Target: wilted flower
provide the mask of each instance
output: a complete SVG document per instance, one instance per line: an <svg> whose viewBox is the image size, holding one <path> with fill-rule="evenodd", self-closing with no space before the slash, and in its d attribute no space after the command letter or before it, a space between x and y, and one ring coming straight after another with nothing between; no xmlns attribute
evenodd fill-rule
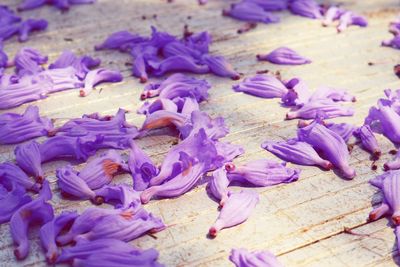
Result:
<svg viewBox="0 0 400 267"><path fill-rule="evenodd" d="M243 92L247 94L264 98L280 98L287 94L288 90L284 84L278 79L275 76L258 74L253 77L248 78L244 79L241 83L233 86L233 90L237 92Z"/></svg>
<svg viewBox="0 0 400 267"><path fill-rule="evenodd" d="M96 194L80 176L78 176L78 173L72 169L72 166L68 165L65 167L57 169L56 174L58 181L58 186L63 193L68 196L71 196L77 199L87 200L88 199L94 200Z"/></svg>
<svg viewBox="0 0 400 267"><path fill-rule="evenodd" d="M202 57L202 61L209 67L210 71L218 76L231 78L232 80L236 80L240 79L240 77L239 73L234 70L232 66L224 57L220 56L214 56L206 54Z"/></svg>
<svg viewBox="0 0 400 267"><path fill-rule="evenodd" d="M14 151L15 156L17 164L20 168L28 174L34 176L36 180L40 181L44 179L44 173L41 166L42 162L40 152L40 145L35 141L30 142L22 144L17 146Z"/></svg>
<svg viewBox="0 0 400 267"><path fill-rule="evenodd" d="M400 49L400 35L397 35L395 36L391 39L390 40L382 41L381 45L384 46L386 46L391 47L396 49Z"/></svg>
<svg viewBox="0 0 400 267"><path fill-rule="evenodd" d="M44 68L40 65L47 63L49 57L41 55L39 51L35 49L27 47L25 47L20 50L16 55L14 59L14 63L16 71L16 72L20 77L26 75L31 75L36 74L44 70Z"/></svg>
<svg viewBox="0 0 400 267"><path fill-rule="evenodd" d="M28 234L29 226L34 225L32 224L42 225L53 219L53 209L51 205L47 201L51 199L52 195L49 185L47 181L45 181L41 190L38 198L22 206L15 212L11 218L10 223L10 230L13 241L16 247L14 251L15 256L19 259L25 259L29 252L29 247Z"/></svg>
<svg viewBox="0 0 400 267"><path fill-rule="evenodd" d="M108 82L121 82L123 79L122 74L118 71L114 71L103 68L98 68L100 69L93 70L88 72L85 78L85 84L84 88L80 90L80 96L85 96L87 95L93 90L94 86L98 85L99 83Z"/></svg>
<svg viewBox="0 0 400 267"><path fill-rule="evenodd" d="M310 96L309 101L312 101L326 99L330 99L336 102L340 101L347 102L356 102L356 98L345 91L346 90L332 88L330 87L322 86L324 87L320 87Z"/></svg>
<svg viewBox="0 0 400 267"><path fill-rule="evenodd" d="M40 236L41 244L43 248L46 255L46 259L49 264L55 264L56 261L59 255L59 250L56 243L56 238L62 231L67 229L71 226L74 221L78 216L77 211L65 211L61 213L61 214L45 224L40 228Z"/></svg>
<svg viewBox="0 0 400 267"><path fill-rule="evenodd" d="M26 42L29 38L30 33L34 31L42 31L46 29L48 25L48 24L47 20L43 19L27 19L20 24L19 29L19 33L18 31L19 36L18 40L21 42Z"/></svg>
<svg viewBox="0 0 400 267"><path fill-rule="evenodd" d="M185 139L197 133L202 129L203 129L208 137L214 140L217 140L221 138L226 136L229 132L229 130L225 123L224 119L221 117L219 117L212 119L207 113L199 111L193 111L190 116L190 120L186 121L183 125L179 127L180 134L181 139Z"/></svg>
<svg viewBox="0 0 400 267"><path fill-rule="evenodd" d="M11 183L10 186L9 191L5 188L0 185L4 190L5 194L0 196L1 201L0 202L0 224L8 222L11 218L14 213L22 206L26 204L32 200L32 199L26 192L25 188L17 183Z"/></svg>
<svg viewBox="0 0 400 267"><path fill-rule="evenodd" d="M345 11L336 6L330 6L327 10L324 15L324 19L322 23L323 26L327 26L333 23L333 21L338 20L340 17Z"/></svg>
<svg viewBox="0 0 400 267"><path fill-rule="evenodd" d="M330 130L334 132L344 139L343 140L347 143L357 129L354 125L346 123L325 123L324 125Z"/></svg>
<svg viewBox="0 0 400 267"><path fill-rule="evenodd" d="M252 190L243 190L236 193L229 193L228 198L225 203L220 212L218 218L213 225L209 230L209 236L215 237L219 231L225 228L232 227L242 223L247 220L253 210L259 201L259 197L257 192Z"/></svg>
<svg viewBox="0 0 400 267"><path fill-rule="evenodd" d="M282 102L287 106L301 106L305 104L306 103L308 103L311 96L312 95L306 83L302 80L298 78L293 78L286 83L286 87L288 88L288 92L282 97Z"/></svg>
<svg viewBox="0 0 400 267"><path fill-rule="evenodd" d="M241 166L236 166L231 164L227 167L228 177L231 181L235 181L246 184L250 184L256 186L270 186L282 183L290 183L298 180L300 172L300 169L296 169L286 168L286 162L280 163L270 160L264 159L249 162Z"/></svg>
<svg viewBox="0 0 400 267"><path fill-rule="evenodd" d="M295 51L289 48L285 47L281 47L274 50L268 54L262 55L257 55L257 59L260 60L265 60L275 64L284 65L297 65L308 64L312 61L300 55Z"/></svg>
<svg viewBox="0 0 400 267"><path fill-rule="evenodd" d="M140 192L133 190L132 186L124 184L117 185L107 185L95 191L96 195L95 200L95 204L99 204L106 203L113 204L116 209L124 209L133 208L134 211L141 207Z"/></svg>
<svg viewBox="0 0 400 267"><path fill-rule="evenodd" d="M216 170L212 173L212 177L210 181L208 183L208 187L207 187L212 196L219 201L219 205L222 207L225 203L228 197L228 187L230 183L230 180L228 179L226 169L223 167Z"/></svg>
<svg viewBox="0 0 400 267"><path fill-rule="evenodd" d="M362 144L364 148L378 158L381 154L381 150L379 146L376 138L369 125L363 125L354 132L354 135L360 139Z"/></svg>
<svg viewBox="0 0 400 267"><path fill-rule="evenodd" d="M358 15L357 15L350 11L348 11L346 12L340 16L339 21L339 25L337 26L337 30L339 33L345 30L348 26L352 25L356 25L362 27L366 27L368 24L367 20L365 17Z"/></svg>
<svg viewBox="0 0 400 267"><path fill-rule="evenodd" d="M7 188L12 188L13 186L11 185L16 184L21 186L27 190L32 190L30 191L38 192L39 191L41 187L40 183L38 183L34 180L28 177L26 173L16 165L10 162L0 163L0 170L1 184Z"/></svg>
<svg viewBox="0 0 400 267"><path fill-rule="evenodd" d="M262 266L271 267L283 267L283 265L279 262L278 261L275 255L268 251L260 251L250 252L245 249L232 249L229 257L230 261L234 263L236 267Z"/></svg>
<svg viewBox="0 0 400 267"><path fill-rule="evenodd" d="M242 1L242 2L231 4L230 9L223 10L223 16L229 16L236 19L253 22L274 23L279 22L280 18L271 13L266 11L261 7L257 4L250 1Z"/></svg>
<svg viewBox="0 0 400 267"><path fill-rule="evenodd" d="M341 171L344 178L349 179L354 178L356 174L354 169L349 166L349 154L347 146L343 138L320 123L318 119L309 125L298 129L298 137L300 141L306 142L313 146L316 151L323 153L323 158L330 161L333 165Z"/></svg>
<svg viewBox="0 0 400 267"><path fill-rule="evenodd" d="M354 113L354 108L350 107L343 106L336 102L330 99L323 100L317 100L306 103L301 107L297 109L293 109L286 114L286 119L294 119L298 118L307 119L315 119L319 114L323 114L324 118L328 119L343 116L352 116Z"/></svg>
<svg viewBox="0 0 400 267"><path fill-rule="evenodd" d="M321 11L321 9L317 2L313 0L293 0L289 2L289 9L293 14L314 19L318 19L322 18Z"/></svg>
<svg viewBox="0 0 400 267"><path fill-rule="evenodd" d="M304 165L316 165L328 170L329 170L333 167L331 162L328 161L321 158L310 144L293 139L286 140L288 141L274 142L268 141L263 143L262 147L275 155L283 160L297 164Z"/></svg>
<svg viewBox="0 0 400 267"><path fill-rule="evenodd" d="M5 113L0 115L0 144L9 144L18 143L37 137L42 136L46 136L49 132L53 130L53 124L50 119L44 117L40 117L38 107L34 106L29 106L22 115L14 113Z"/></svg>
<svg viewBox="0 0 400 267"><path fill-rule="evenodd" d="M157 175L159 171L158 170L150 158L145 152L140 149L134 141L131 141L131 149L128 162L129 168L133 178L133 185L134 189L138 191L142 191L146 189L149 184L151 179Z"/></svg>

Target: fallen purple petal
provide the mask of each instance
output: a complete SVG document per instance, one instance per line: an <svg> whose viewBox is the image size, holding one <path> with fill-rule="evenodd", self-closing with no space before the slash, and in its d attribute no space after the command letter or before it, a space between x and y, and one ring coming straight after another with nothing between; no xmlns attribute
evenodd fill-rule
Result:
<svg viewBox="0 0 400 267"><path fill-rule="evenodd" d="M299 65L308 64L312 62L312 61L300 55L295 51L289 48L285 47L280 47L265 55L257 55L257 59L260 60L265 60L275 64L284 65Z"/></svg>

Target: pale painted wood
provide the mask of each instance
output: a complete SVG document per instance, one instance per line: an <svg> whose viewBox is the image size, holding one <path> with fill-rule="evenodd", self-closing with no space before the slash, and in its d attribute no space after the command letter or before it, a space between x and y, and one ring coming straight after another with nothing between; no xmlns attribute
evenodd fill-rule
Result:
<svg viewBox="0 0 400 267"><path fill-rule="evenodd" d="M98 111L104 114L114 114L119 107L132 111L128 116L129 121L139 126L144 118L134 113L141 103L138 99L143 86L130 76L130 70L124 63L131 61L127 55L110 51L94 52L93 47L115 31L125 29L148 35L150 25L175 34L181 34L185 23L194 31L209 30L215 39L210 51L226 56L238 70L247 76L264 69L279 70L284 78L301 77L313 88L323 85L345 88L357 97L356 116L349 118L340 118L334 120L361 124L369 109L383 93L383 89L390 88L396 89L399 83L391 68L400 60L399 51L380 47L380 41L389 37L387 26L400 10L398 1L392 0L345 1L345 7L368 15L370 26L365 29L353 27L338 35L333 27L322 28L319 22L282 13L282 22L274 25L259 25L255 30L239 36L236 31L242 23L220 15L221 9L232 1L210 0L208 6L198 7L195 0L177 0L172 5L160 0L99 0L96 5L74 7L64 15L50 7L22 13L24 17L44 17L50 20L49 30L33 36L28 43L20 45L13 40L6 42L6 51L13 56L25 44L38 49L53 60L66 48L81 54L88 54L102 58L104 66L123 70L125 80L119 84L102 85L86 98L78 98L78 91L61 92L34 103L39 106L42 114L57 119L56 124L62 124L67 119ZM378 203L382 196L366 182L382 170L371 171L369 155L357 146L352 153L351 163L359 175L352 181L344 181L331 172L323 172L317 168L300 167L303 171L300 181L291 184L259 189L261 201L248 221L240 226L222 231L215 240L206 239L207 230L217 216L217 204L208 198L202 185L180 198L151 202L147 208L164 219L169 228L157 234L157 239L147 236L132 242L144 248L155 247L160 250L160 261L168 266L229 266L228 256L231 248L244 247L253 250L267 249L277 254L282 262L288 266L395 266L392 256L395 238L386 218L366 225L366 219L373 203ZM278 100L265 100L233 92L230 86L236 82L208 75L201 75L213 84L210 100L200 106L212 116L223 116L231 130L225 140L245 146L246 154L237 160L238 163L254 159L275 157L259 148L266 139L277 140L295 136L296 121L283 121L286 110L278 105ZM0 226L0 266L45 266L36 231L32 231L31 253L25 261L18 263L14 259L8 224ZM265 53L283 44L314 60L311 65L286 67L256 62L256 53ZM67 163L55 162L45 165L45 171L55 193L52 201L57 212L66 209L82 210L91 204L87 202L72 202L61 198L56 184L55 169ZM155 135L137 141L159 164L177 138L163 135ZM0 151L1 161L13 160L13 146L1 146ZM381 136L380 141L384 151L389 151L394 146ZM368 234L364 236L349 235L343 232L344 227L352 228L354 232ZM130 176L120 176L115 182L130 182ZM3 0L2 4L17 6L17 0ZM380 167L390 156L385 154L378 163ZM149 17L157 13L157 19L141 19L142 15ZM27 104L11 110L21 112ZM367 62L377 62L375 66L368 66ZM64 41L65 37L72 38L72 42Z"/></svg>

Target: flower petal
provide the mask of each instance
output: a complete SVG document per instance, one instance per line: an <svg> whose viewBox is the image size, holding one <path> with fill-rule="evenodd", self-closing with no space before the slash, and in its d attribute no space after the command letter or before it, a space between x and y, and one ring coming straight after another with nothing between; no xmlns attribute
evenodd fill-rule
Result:
<svg viewBox="0 0 400 267"><path fill-rule="evenodd" d="M236 267L260 266L277 267L283 267L283 265L279 262L278 261L275 255L274 255L268 251L260 251L250 252L245 249L232 249L229 257L230 261L234 263Z"/></svg>
<svg viewBox="0 0 400 267"><path fill-rule="evenodd" d="M312 61L300 55L295 51L289 48L285 47L280 47L265 55L257 55L257 59L260 60L265 60L275 64L284 65L297 65L308 64L312 62Z"/></svg>

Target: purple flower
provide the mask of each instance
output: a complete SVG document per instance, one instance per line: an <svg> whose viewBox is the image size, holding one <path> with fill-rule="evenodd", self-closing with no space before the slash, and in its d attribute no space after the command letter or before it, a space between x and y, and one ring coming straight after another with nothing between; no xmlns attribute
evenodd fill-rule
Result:
<svg viewBox="0 0 400 267"><path fill-rule="evenodd" d="M166 79L160 83L151 83L146 86L145 86L144 90L141 95L141 99L143 100L147 98L156 97L154 96L159 96L161 92L165 89L171 90L172 87L173 89L176 85L180 86L183 84L190 88L203 87L210 88L211 86L206 80L202 80L191 77L188 76L180 73L176 73L171 75Z"/></svg>
<svg viewBox="0 0 400 267"><path fill-rule="evenodd" d="M89 56L85 56L77 57L73 52L66 50L59 57L55 62L49 65L49 69L62 69L70 67L74 67L76 76L80 79L84 79L86 75L90 70L92 68L99 66L101 62L99 59L94 59Z"/></svg>
<svg viewBox="0 0 400 267"><path fill-rule="evenodd" d="M86 161L90 156L94 155L97 150L101 148L103 137L101 136L72 137L66 136L56 136L51 138L50 138L40 145L40 154L42 163L47 162L51 160L63 158L73 158L77 160Z"/></svg>
<svg viewBox="0 0 400 267"><path fill-rule="evenodd" d="M312 62L312 61L300 55L295 51L289 48L285 47L281 47L274 50L268 54L262 55L257 55L257 59L260 60L265 60L275 64L284 65L297 65L308 64Z"/></svg>
<svg viewBox="0 0 400 267"><path fill-rule="evenodd" d="M230 180L228 179L226 169L223 167L216 170L212 173L212 177L210 181L208 183L208 189L212 196L219 201L219 205L222 207L225 203L228 197L228 187L230 183Z"/></svg>
<svg viewBox="0 0 400 267"><path fill-rule="evenodd" d="M36 77L39 79L34 79L34 77L24 76L28 78L26 78L17 83L12 84L5 88L0 90L0 109L7 109L18 106L25 103L37 100L47 98L47 92L49 92L53 86L51 81L42 77Z"/></svg>
<svg viewBox="0 0 400 267"><path fill-rule="evenodd" d="M149 184L151 179L157 175L159 171L150 158L144 151L140 149L134 141L131 141L131 149L128 162L130 171L132 175L133 179L133 185L134 189L138 191L142 191L146 189Z"/></svg>
<svg viewBox="0 0 400 267"><path fill-rule="evenodd" d="M98 143L99 147L97 148L109 148L124 149L129 147L130 140L137 137L139 133L136 127L127 123L125 115L126 111L122 109L119 109L115 116L109 120L103 120L95 118L86 117L70 120L54 132L73 137L78 136L83 138L87 136L96 136L101 135L103 139L101 143Z"/></svg>
<svg viewBox="0 0 400 267"><path fill-rule="evenodd" d="M40 65L47 63L49 57L41 55L39 51L35 49L26 47L27 48L22 48L17 54L14 59L14 62L16 70L19 76L29 75L36 74L44 70L44 68Z"/></svg>
<svg viewBox="0 0 400 267"><path fill-rule="evenodd" d="M42 225L53 219L53 209L51 205L47 201L51 199L52 195L49 185L47 181L45 181L41 190L38 198L22 206L15 212L11 218L10 223L10 230L13 241L16 247L14 251L16 258L21 260L26 258L29 252L29 247L28 234L29 226L34 224L38 225Z"/></svg>
<svg viewBox="0 0 400 267"><path fill-rule="evenodd" d="M127 242L131 241L148 232L157 232L162 230L166 227L160 219L143 209L142 209L128 217L126 211L124 216L117 214L113 214L102 217L99 222L92 221L94 224L89 231L73 237L75 241L82 240L92 240L108 238L116 239Z"/></svg>
<svg viewBox="0 0 400 267"><path fill-rule="evenodd" d="M397 35L395 36L391 39L390 40L382 41L381 45L384 46L391 47L396 49L400 49L400 35Z"/></svg>
<svg viewBox="0 0 400 267"><path fill-rule="evenodd" d="M172 100L163 98L159 98L157 99L151 103L147 101L145 101L141 107L137 110L137 113L140 114L146 115L156 112L154 111L165 110L173 112L178 112L178 108L177 106Z"/></svg>
<svg viewBox="0 0 400 267"><path fill-rule="evenodd" d="M220 56L216 56L208 55L209 54L202 56L202 61L209 67L210 71L218 76L223 77L228 77L232 79L232 80L236 80L240 79L240 77L239 73L234 70L232 66L224 57Z"/></svg>
<svg viewBox="0 0 400 267"><path fill-rule="evenodd" d="M182 82L178 82L172 83L167 86L163 87L159 86L163 89L159 92L159 97L172 100L178 97L191 97L196 98L197 102L201 102L207 99L209 95L208 96L208 91L211 87L209 83L204 80L200 81L200 79L198 83L191 83L193 84Z"/></svg>
<svg viewBox="0 0 400 267"><path fill-rule="evenodd" d="M40 228L40 236L41 244L44 250L46 257L47 262L54 265L59 255L59 251L56 242L56 238L61 232L61 231L65 230L71 226L74 221L78 216L77 211L63 211L61 214L45 224Z"/></svg>
<svg viewBox="0 0 400 267"><path fill-rule="evenodd" d="M362 27L366 27L368 24L367 20L365 17L358 15L357 15L350 11L348 11L346 12L340 16L339 21L339 25L337 26L337 30L339 33L345 30L348 26L352 25L356 25Z"/></svg>
<svg viewBox="0 0 400 267"><path fill-rule="evenodd" d="M257 192L252 190L243 190L236 193L229 193L228 198L225 203L220 212L218 218L213 225L209 230L209 236L216 237L218 232L223 229L235 226L242 223L247 220L253 210L259 201L259 197Z"/></svg>
<svg viewBox="0 0 400 267"><path fill-rule="evenodd" d="M244 79L241 83L233 86L233 90L237 92L243 92L255 96L265 98L282 98L286 93L287 95L288 90L284 84L278 79L275 76L258 74L253 77L248 78Z"/></svg>
<svg viewBox="0 0 400 267"><path fill-rule="evenodd" d="M370 213L369 218L371 221L376 220L388 213L391 213L393 222L396 225L400 225L400 202L399 193L400 171L396 170L390 171L385 173L379 177L379 184L372 183L376 186L382 190L384 198L382 204L376 208Z"/></svg>
<svg viewBox="0 0 400 267"><path fill-rule="evenodd" d="M64 195L71 196L77 199L87 200L88 199L94 200L96 194L80 176L78 176L78 173L74 171L70 165L68 165L65 167L57 169L56 173L58 180L58 186Z"/></svg>
<svg viewBox="0 0 400 267"><path fill-rule="evenodd" d="M365 120L365 124L371 126L371 129L375 131L378 128L380 132L384 134L388 139L394 143L400 143L400 116L386 101L380 100L378 102L378 107L371 107L368 115Z"/></svg>
<svg viewBox="0 0 400 267"><path fill-rule="evenodd" d="M384 165L384 169L385 171L390 170L395 170L400 169L400 152L397 152L394 158L390 161L385 163Z"/></svg>
<svg viewBox="0 0 400 267"><path fill-rule="evenodd" d="M0 202L0 224L8 222L11 218L14 213L22 206L26 204L32 200L32 199L26 192L25 188L16 183L11 182L11 187L9 191L0 184L2 189L6 192L3 193L5 194L0 196L1 201Z"/></svg>
<svg viewBox="0 0 400 267"><path fill-rule="evenodd" d="M12 23L16 23L21 21L21 19L20 17L15 15L15 12L5 5L0 5L0 26L12 24Z"/></svg>
<svg viewBox="0 0 400 267"><path fill-rule="evenodd" d="M309 100L310 101L320 100L325 99L330 99L336 102L340 101L347 102L356 102L356 98L348 93L344 90L331 88L332 87L327 87L323 86L325 87L319 87L311 96Z"/></svg>
<svg viewBox="0 0 400 267"><path fill-rule="evenodd" d="M81 90L80 91L80 96L85 96L87 95L93 90L94 86L98 85L99 83L108 82L116 83L117 82L121 82L123 79L122 74L118 71L114 71L103 68L98 68L100 69L93 70L88 72L85 79L85 87Z"/></svg>
<svg viewBox="0 0 400 267"><path fill-rule="evenodd" d="M34 31L42 31L46 29L48 25L48 22L44 19L27 19L20 24L19 29L19 40L20 42L24 42L28 40L29 38L30 33Z"/></svg>
<svg viewBox="0 0 400 267"><path fill-rule="evenodd" d="M376 157L379 158L381 154L381 150L379 146L376 138L369 125L363 125L354 132L354 135L360 139L362 144L365 149L371 153Z"/></svg>
<svg viewBox="0 0 400 267"><path fill-rule="evenodd" d="M229 257L230 261L234 263L236 267L260 266L275 267L283 267L283 266L277 259L275 255L268 251L260 251L250 252L245 249L232 249Z"/></svg>
<svg viewBox="0 0 400 267"><path fill-rule="evenodd" d="M144 42L142 41L147 41L148 39L135 34L133 34L127 31L120 31L112 34L100 45L96 45L95 48L97 50L114 49L119 50L122 52L126 51L130 49L133 44Z"/></svg>
<svg viewBox="0 0 400 267"><path fill-rule="evenodd" d="M286 114L286 119L294 119L298 118L307 119L312 119L316 118L319 114L323 114L323 117L327 119L332 118L344 116L352 116L354 113L354 108L350 107L343 106L334 101L330 99L323 100L319 100L311 101L305 104L301 108L293 109Z"/></svg>
<svg viewBox="0 0 400 267"><path fill-rule="evenodd" d="M148 63L152 69L152 73L156 76L161 76L169 72L187 72L200 74L204 74L210 71L209 67L206 65L201 65L196 62L193 58L186 56L172 56L160 61L152 61L148 62Z"/></svg>
<svg viewBox="0 0 400 267"><path fill-rule="evenodd" d="M323 26L327 26L333 23L333 21L338 20L342 15L345 11L336 6L330 6L327 10L324 15L325 17L322 23Z"/></svg>
<svg viewBox="0 0 400 267"><path fill-rule="evenodd" d="M120 184L118 185L107 185L95 191L96 194L95 201L96 204L101 204L105 202L108 203L113 204L116 209L124 209L133 208L134 212L141 207L140 192L133 190L131 186L124 184Z"/></svg>
<svg viewBox="0 0 400 267"><path fill-rule="evenodd" d="M265 187L266 186L270 186L282 183L290 183L298 180L300 172L300 169L292 169L285 167L286 163L278 163L274 161L265 159L262 159L249 162L241 166L236 166L232 164L227 165L228 176L231 181L237 181L241 183L248 184Z"/></svg>
<svg viewBox="0 0 400 267"><path fill-rule="evenodd" d="M8 144L19 143L36 137L43 136L47 135L49 131L53 131L53 124L50 119L44 117L40 117L38 107L34 106L29 106L22 115L14 113L5 113L0 116L0 144Z"/></svg>
<svg viewBox="0 0 400 267"><path fill-rule="evenodd" d="M317 120L309 125L302 128L298 129L298 137L300 141L306 142L313 146L313 147L317 152L321 152L323 154L323 158L330 161L333 165L341 171L343 177L347 179L351 179L355 177L356 173L354 169L349 166L349 153L345 142L342 137L337 134L323 125Z"/></svg>
<svg viewBox="0 0 400 267"><path fill-rule="evenodd" d="M287 0L278 0L280 1L272 0L246 0L244 1L256 4L262 8L267 11L279 11L287 9L287 5L288 6Z"/></svg>
<svg viewBox="0 0 400 267"><path fill-rule="evenodd" d="M52 5L63 11L65 11L69 10L70 6L70 5L83 4L90 4L95 2L97 0L25 0L17 7L18 11L22 11L34 9L42 6L47 4L48 5Z"/></svg>
<svg viewBox="0 0 400 267"><path fill-rule="evenodd" d="M223 10L223 16L229 16L236 19L246 21L254 22L273 23L279 22L280 18L271 13L266 11L258 5L249 1L243 1L235 4L231 4L230 9Z"/></svg>
<svg viewBox="0 0 400 267"><path fill-rule="evenodd" d="M321 9L317 2L313 0L293 0L289 2L289 9L293 14L314 19L318 19L322 18L321 11Z"/></svg>
<svg viewBox="0 0 400 267"><path fill-rule="evenodd" d="M294 78L292 79L286 83L286 86L289 90L287 94L282 97L282 102L287 106L301 106L305 104L306 103L308 103L311 96L312 95L306 83L302 80L298 78Z"/></svg>
<svg viewBox="0 0 400 267"><path fill-rule="evenodd" d="M172 112L167 110L160 110L153 113L152 113L147 116L142 126L142 130L147 130L160 128L172 125L174 125L177 127L183 127L188 120L189 118L185 115L176 112Z"/></svg>
<svg viewBox="0 0 400 267"><path fill-rule="evenodd" d="M354 125L346 123L325 123L325 126L330 130L334 132L340 136L341 137L342 137L347 144L350 138L356 130L358 128L354 126Z"/></svg>
<svg viewBox="0 0 400 267"><path fill-rule="evenodd" d="M14 183L21 186L27 190L30 190L36 192L40 191L41 185L34 180L28 177L27 174L16 165L10 162L0 163L0 171L1 183L6 187L11 188Z"/></svg>
<svg viewBox="0 0 400 267"><path fill-rule="evenodd" d="M15 156L17 164L20 168L28 174L34 176L37 181L40 181L44 179L44 173L41 166L41 162L42 162L40 154L40 148L38 143L34 141L22 144L17 146L14 151Z"/></svg>
<svg viewBox="0 0 400 267"><path fill-rule="evenodd" d="M49 80L52 86L48 89L46 93L53 93L66 90L78 88L83 86L83 83L77 78L74 67L66 67L68 68L56 69L52 69L46 70L38 74L36 78L37 79Z"/></svg>
<svg viewBox="0 0 400 267"><path fill-rule="evenodd" d="M148 188L144 190L141 194L141 200L143 204L148 203L154 196L167 198L176 197L182 195L190 190L195 186L198 181L207 170L206 165L202 162L196 162L196 159L190 158L186 153L182 152L180 154L181 172L164 183L160 185L155 185ZM154 177L158 179L158 176Z"/></svg>
<svg viewBox="0 0 400 267"><path fill-rule="evenodd" d="M217 153L215 144L207 135L203 128L196 133L181 142L177 145L172 147L169 151L165 157L163 162L160 168L160 171L157 176L156 176L150 180L150 186L159 185L180 173L184 170L184 167L189 168L189 165L185 165L181 159L183 154L192 158L199 157L208 158L209 156L208 160L214 159ZM218 164L217 159L215 164ZM186 178L193 178L192 176Z"/></svg>
<svg viewBox="0 0 400 267"><path fill-rule="evenodd" d="M190 121L186 121L182 127L178 127L181 135L182 140L188 137L197 133L202 129L203 129L208 137L214 140L218 140L219 139L226 136L229 132L228 128L225 124L223 117L219 117L212 119L207 113L199 111L193 111L190 118Z"/></svg>
<svg viewBox="0 0 400 267"><path fill-rule="evenodd" d="M93 189L98 189L105 185L110 183L115 175L116 175L122 170L125 163L122 159L119 153L114 150L108 150L107 152L92 160L87 163L84 168L80 171L78 176L86 183L89 188Z"/></svg>
<svg viewBox="0 0 400 267"><path fill-rule="evenodd" d="M73 241L76 236L82 234L86 233L92 229L94 224L98 223L103 218L110 215L122 216L123 217L131 218L133 214L130 210L103 209L101 208L88 208L79 216L75 220L69 230L61 235L57 236L56 240L59 245L65 245ZM61 256L59 260L61 260Z"/></svg>
<svg viewBox="0 0 400 267"><path fill-rule="evenodd" d="M216 142L215 145L218 155L222 156L223 157L225 162L229 162L233 160L235 158L241 155L245 152L242 146L233 144L226 142Z"/></svg>
<svg viewBox="0 0 400 267"><path fill-rule="evenodd" d="M328 170L332 169L332 163L328 161L321 158L317 153L312 146L305 142L302 142L295 139L290 139L286 141L276 142L266 141L261 146L265 149L283 160L297 164L302 165L316 165Z"/></svg>

